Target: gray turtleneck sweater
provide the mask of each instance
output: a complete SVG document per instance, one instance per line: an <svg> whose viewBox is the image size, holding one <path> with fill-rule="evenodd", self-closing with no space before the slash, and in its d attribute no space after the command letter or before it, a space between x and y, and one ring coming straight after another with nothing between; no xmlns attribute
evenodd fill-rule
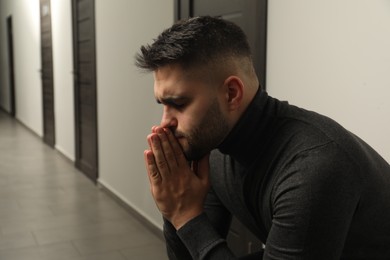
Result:
<svg viewBox="0 0 390 260"><path fill-rule="evenodd" d="M367 144L332 120L320 115L288 104L268 96L266 92L259 91L240 120L219 148L212 152L210 160L210 175L212 188L206 200L203 214L193 219L177 231L168 221L164 221L164 233L170 259L237 259L229 249L225 240L230 225L231 215L235 216L265 244L265 251L244 259L390 259L390 165Z"/></svg>

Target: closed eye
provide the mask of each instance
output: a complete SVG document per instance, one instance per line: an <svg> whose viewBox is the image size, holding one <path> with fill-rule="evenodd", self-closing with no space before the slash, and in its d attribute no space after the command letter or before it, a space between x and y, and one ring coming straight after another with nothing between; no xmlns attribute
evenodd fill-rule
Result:
<svg viewBox="0 0 390 260"><path fill-rule="evenodd" d="M169 105L177 109L181 109L185 107L187 105L184 103L181 104L177 103L172 103Z"/></svg>
<svg viewBox="0 0 390 260"><path fill-rule="evenodd" d="M184 97L182 98L164 98L160 100L157 100L158 105L159 104L162 104L168 106L169 106L178 110L185 108L185 107L188 103L188 98L184 98Z"/></svg>

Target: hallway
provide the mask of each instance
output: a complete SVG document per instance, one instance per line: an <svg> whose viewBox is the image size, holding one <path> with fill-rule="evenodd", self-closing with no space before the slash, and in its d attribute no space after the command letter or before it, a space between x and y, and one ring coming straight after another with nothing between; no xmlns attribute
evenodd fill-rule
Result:
<svg viewBox="0 0 390 260"><path fill-rule="evenodd" d="M43 143L43 141L16 121L0 110L0 260L118 260L135 259L139 260L156 259L166 259L164 242L142 224L109 196L98 188L72 165L73 164L57 152Z"/></svg>

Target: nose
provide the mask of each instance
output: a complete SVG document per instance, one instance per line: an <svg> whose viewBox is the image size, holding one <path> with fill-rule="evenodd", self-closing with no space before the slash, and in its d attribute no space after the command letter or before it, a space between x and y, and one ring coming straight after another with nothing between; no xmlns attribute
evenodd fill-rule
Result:
<svg viewBox="0 0 390 260"><path fill-rule="evenodd" d="M164 106L163 113L160 126L166 128L172 128L170 129L176 128L178 123L177 119L174 115L173 111L167 106Z"/></svg>

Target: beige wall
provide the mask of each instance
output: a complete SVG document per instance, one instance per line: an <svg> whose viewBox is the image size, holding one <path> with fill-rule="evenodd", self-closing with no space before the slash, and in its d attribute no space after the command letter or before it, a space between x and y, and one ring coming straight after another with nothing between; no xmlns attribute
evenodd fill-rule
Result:
<svg viewBox="0 0 390 260"><path fill-rule="evenodd" d="M74 110L73 72L73 54L71 8L71 1L57 0L51 0L52 25L53 55L53 66L54 88L55 121L56 125L55 131L56 137L56 143L55 147L70 159L75 160L75 133Z"/></svg>
<svg viewBox="0 0 390 260"><path fill-rule="evenodd" d="M8 56L8 50L6 34L6 17L12 14L13 24L14 55L15 81L16 89L15 93L16 99L16 117L35 132L39 135L42 135L42 101L40 70L41 66L40 47L40 32L39 1L23 0L1 0L0 17L0 48L1 61L0 82L0 104L6 111L10 111Z"/></svg>
<svg viewBox="0 0 390 260"><path fill-rule="evenodd" d="M10 111L8 53L8 48L6 34L6 17L12 15L13 22L14 56L16 100L16 118L39 136L43 135L42 95L41 68L41 57L39 0L1 0L0 17L0 51L1 55L0 88L0 104L6 111ZM71 11L70 1L51 0L52 21L54 94L56 133L56 148L72 160L74 160L74 122L72 69L73 65L72 60Z"/></svg>
<svg viewBox="0 0 390 260"><path fill-rule="evenodd" d="M320 112L337 120L348 129L363 138L385 157L390 163L390 25L390 2L386 0L330 0L324 1L302 0L289 1L279 0L271 0L269 4L268 24L267 81L269 93L281 99L288 100L292 103Z"/></svg>
<svg viewBox="0 0 390 260"><path fill-rule="evenodd" d="M98 65L97 69L98 91L99 156L100 182L112 191L157 226L161 228L161 217L156 208L149 191L149 187L143 160L143 151L147 148L146 136L150 131L151 126L160 122L160 108L156 104L153 94L153 82L152 75L141 73L134 67L134 56L142 44L149 43L166 27L170 26L173 21L173 0L152 0L144 1L117 0L112 1L101 0L96 2L96 20L97 54Z"/></svg>
<svg viewBox="0 0 390 260"><path fill-rule="evenodd" d="M157 226L161 228L161 218L156 209L149 191L142 155L146 145L145 138L153 124L158 124L160 119L160 110L155 103L153 96L153 84L152 75L142 74L134 67L134 56L141 44L149 43L162 29L173 23L173 0L166 1L154 0L145 1L117 0L110 1L96 0L97 73L99 140L99 158L100 182L138 211ZM14 26L15 78L16 83L17 119L42 137L42 96L40 72L41 66L39 8L39 0L0 0L0 60L1 64L0 77L0 106L9 112L8 48L6 38L6 17L12 13ZM71 1L51 0L52 24L55 114L56 134L56 148L71 160L75 158L75 150L73 83L72 73L73 67L71 15Z"/></svg>

